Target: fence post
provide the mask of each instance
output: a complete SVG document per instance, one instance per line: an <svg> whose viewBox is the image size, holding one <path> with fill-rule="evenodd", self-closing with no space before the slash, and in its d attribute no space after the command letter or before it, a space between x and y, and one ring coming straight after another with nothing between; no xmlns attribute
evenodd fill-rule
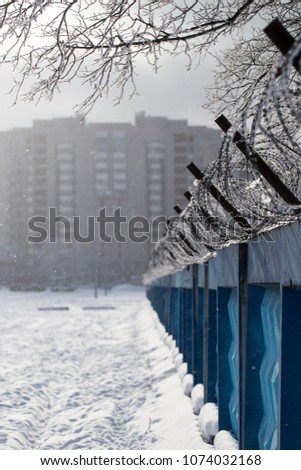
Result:
<svg viewBox="0 0 301 470"><path fill-rule="evenodd" d="M198 289L199 267L197 263L192 266L193 272L193 370L194 382L197 383L198 377L199 359L200 361L199 354L199 324L198 326L199 318L199 296Z"/></svg>
<svg viewBox="0 0 301 470"><path fill-rule="evenodd" d="M278 19L274 19L264 30L264 31L270 39L285 57L289 51L294 44L295 41L293 37L289 32L282 24ZM297 71L300 73L299 65L300 53L299 56L294 59L293 64Z"/></svg>
<svg viewBox="0 0 301 470"><path fill-rule="evenodd" d="M198 268L198 283L197 287L198 303L198 309L197 316L198 314L197 331L197 345L196 343L198 361L196 369L196 383L203 384L203 343L204 321L204 265L200 265Z"/></svg>
<svg viewBox="0 0 301 470"><path fill-rule="evenodd" d="M217 369L217 349L216 345L217 341L217 317L216 302L217 292L216 288L217 284L217 273L214 269L215 258L206 263L204 269L204 312L203 335L203 373L204 395L204 402L216 402ZM213 280L214 288L211 284Z"/></svg>
<svg viewBox="0 0 301 470"><path fill-rule="evenodd" d="M182 308L183 312L183 347L182 351L184 360L187 364L188 368L188 373L193 373L193 362L194 358L193 349L193 323L194 319L193 304L193 287L192 270L190 265L183 271L184 279L184 283L183 294L184 304Z"/></svg>
<svg viewBox="0 0 301 470"><path fill-rule="evenodd" d="M171 302L170 304L172 319L171 329L170 333L171 333L178 347L179 345L179 304L180 288L178 280L179 278L180 273L176 273L172 275L171 280Z"/></svg>
<svg viewBox="0 0 301 470"><path fill-rule="evenodd" d="M166 324L167 322L167 328L168 334L172 334L172 333L174 314L172 310L172 294L171 290L172 282L172 275L169 275L168 278L168 300L167 315L167 319Z"/></svg>
<svg viewBox="0 0 301 470"><path fill-rule="evenodd" d="M174 208L174 212L175 210L176 214L179 214L177 215L181 214L182 210L180 206L179 205L175 205Z"/></svg>
<svg viewBox="0 0 301 470"><path fill-rule="evenodd" d="M180 284L179 305L179 337L178 346L181 353L185 352L184 351L184 320L185 302L184 285L184 281L183 276L184 278L184 274L183 270L180 274Z"/></svg>
<svg viewBox="0 0 301 470"><path fill-rule="evenodd" d="M203 319L203 374L204 396L204 403L208 402L208 333L209 323L208 319L209 315L209 269L208 262L204 262L204 296Z"/></svg>
<svg viewBox="0 0 301 470"><path fill-rule="evenodd" d="M248 243L241 243L239 246L239 288L238 295L239 300L238 304L239 336L238 358L239 364L239 441L240 449L245 449L245 408L246 386L246 359L247 331L247 300L248 278Z"/></svg>

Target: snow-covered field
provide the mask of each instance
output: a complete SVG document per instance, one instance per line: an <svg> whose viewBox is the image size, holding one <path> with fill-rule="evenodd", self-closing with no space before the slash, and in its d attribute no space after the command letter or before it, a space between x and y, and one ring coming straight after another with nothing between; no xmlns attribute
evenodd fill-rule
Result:
<svg viewBox="0 0 301 470"><path fill-rule="evenodd" d="M163 343L155 326L154 315L141 287L121 286L105 296L101 293L98 299L93 299L93 290L81 289L72 293L25 293L0 290L1 351L0 372L0 449L204 449L212 447L202 441L197 424L197 418L193 413L190 398L184 395L182 384L177 373L168 347ZM40 308L61 306L70 310L38 310ZM102 306L101 310L84 309L84 307Z"/></svg>

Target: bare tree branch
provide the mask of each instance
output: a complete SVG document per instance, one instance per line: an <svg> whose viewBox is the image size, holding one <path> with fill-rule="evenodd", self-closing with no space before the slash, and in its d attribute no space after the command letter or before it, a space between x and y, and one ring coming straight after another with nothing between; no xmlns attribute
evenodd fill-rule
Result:
<svg viewBox="0 0 301 470"><path fill-rule="evenodd" d="M21 72L21 78L15 83L14 90L16 98L25 92L25 99L51 98L60 85L77 77L84 83L90 83L91 92L79 108L80 113L86 114L92 108L97 99L113 90L118 92L117 101L121 99L127 90L132 95L137 93L135 82L135 69L137 57L143 56L157 70L160 57L164 54L187 54L191 63L227 34L249 34L250 26L256 18L270 18L278 14L287 21L300 19L300 6L298 1L284 3L280 0L230 0L226 1L188 0L50 0L11 0L0 3L0 36L1 40L0 61L11 65ZM211 100L234 104L235 99L239 95L239 110L243 99L252 94L255 86L264 81L275 55L275 51L264 52L257 37L251 39L247 47L242 40L232 51L226 52L219 62L225 86L217 85L219 91L214 91ZM26 92L26 85L30 76L36 80L30 90ZM234 63L236 59L243 60L237 71ZM246 80L241 81L241 73ZM249 63L250 71L246 74Z"/></svg>

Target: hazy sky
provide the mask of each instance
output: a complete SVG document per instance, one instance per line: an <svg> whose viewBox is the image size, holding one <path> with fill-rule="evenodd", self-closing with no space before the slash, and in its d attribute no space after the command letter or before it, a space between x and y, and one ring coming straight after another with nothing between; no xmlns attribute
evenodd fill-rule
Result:
<svg viewBox="0 0 301 470"><path fill-rule="evenodd" d="M114 97L101 99L86 119L90 122L133 122L135 113L143 110L150 116L165 116L176 119L187 119L189 124L215 126L213 122L214 117L201 107L204 101L204 89L211 81L211 75L209 69L213 67L212 60L207 60L205 64L188 72L186 68L187 60L183 57L166 57L161 61L162 67L156 75L148 65L140 63L137 69L137 82L140 95L130 100L126 96L120 105L114 106ZM56 117L67 117L75 115L74 105L84 99L86 95L84 87L76 82L62 88L61 93L57 93L52 102L44 100L37 105L35 103L21 102L11 108L14 99L8 93L13 81L13 73L10 69L1 67L1 90L0 95L1 111L0 130L5 130L17 127L29 127L34 119L50 119Z"/></svg>

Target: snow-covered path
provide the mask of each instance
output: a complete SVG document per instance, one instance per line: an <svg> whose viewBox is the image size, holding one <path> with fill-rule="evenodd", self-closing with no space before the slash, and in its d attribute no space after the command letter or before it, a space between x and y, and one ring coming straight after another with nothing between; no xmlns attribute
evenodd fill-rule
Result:
<svg viewBox="0 0 301 470"><path fill-rule="evenodd" d="M80 290L73 293L12 293L6 290L0 290L1 353L0 374L0 449L198 449L210 447L202 441L197 428L197 421L191 410L190 399L184 395L168 349L162 342L155 328L153 316L143 290L138 288L125 287L116 289L108 296L100 295L99 299L93 300L91 290ZM70 310L38 310L50 306L66 306ZM83 309L94 306L103 306L102 310Z"/></svg>

